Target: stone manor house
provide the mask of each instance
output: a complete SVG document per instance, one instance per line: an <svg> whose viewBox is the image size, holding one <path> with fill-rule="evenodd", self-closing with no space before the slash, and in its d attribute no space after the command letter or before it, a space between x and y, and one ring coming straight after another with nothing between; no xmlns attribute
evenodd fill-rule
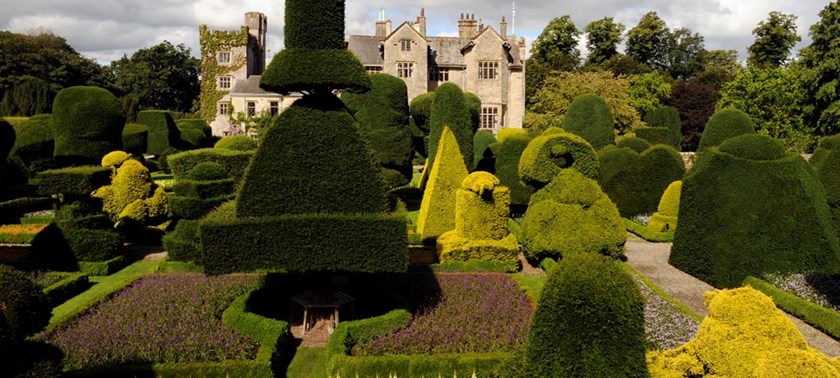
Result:
<svg viewBox="0 0 840 378"><path fill-rule="evenodd" d="M507 34L507 24L503 16L498 31L475 20L475 16L461 14L458 24L458 37L427 37L425 13L422 9L415 23L405 22L393 30L391 21L385 19L384 11L380 11L374 35L354 35L349 37L348 49L356 55L368 71L389 74L403 79L407 83L409 100L433 90L443 82L453 82L465 91L475 93L482 101L481 129L496 132L502 128L521 128L525 109L525 40ZM208 94L202 85L202 107L215 100L215 118L204 113L215 135L224 135L231 132L231 121L239 114L253 116L266 112L277 115L300 96L282 96L259 88L260 77L266 66L265 38L267 19L262 13L250 12L245 14L245 23L239 31L208 31L206 25L200 25L202 60L202 80L213 80L216 92Z"/></svg>

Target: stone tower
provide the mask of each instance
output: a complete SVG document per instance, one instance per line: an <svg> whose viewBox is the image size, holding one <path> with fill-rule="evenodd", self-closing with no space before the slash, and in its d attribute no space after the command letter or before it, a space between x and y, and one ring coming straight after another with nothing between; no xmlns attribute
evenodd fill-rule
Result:
<svg viewBox="0 0 840 378"><path fill-rule="evenodd" d="M247 75L261 75L266 66L266 40L267 18L264 14L257 12L249 12L245 14L245 22L244 26L248 27L249 36L247 58Z"/></svg>

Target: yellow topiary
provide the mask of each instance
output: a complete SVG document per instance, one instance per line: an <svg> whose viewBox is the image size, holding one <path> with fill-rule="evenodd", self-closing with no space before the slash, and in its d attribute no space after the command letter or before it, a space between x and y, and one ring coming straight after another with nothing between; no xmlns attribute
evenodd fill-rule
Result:
<svg viewBox="0 0 840 378"><path fill-rule="evenodd" d="M666 189L659 203L657 212L653 214L647 225L648 230L655 232L673 232L676 228L678 220L678 214L681 190L682 190L682 181L677 180L670 184Z"/></svg>
<svg viewBox="0 0 840 378"><path fill-rule="evenodd" d="M695 338L673 350L651 352L646 356L651 377L777 377L796 377L803 376L840 377L837 363L809 346L802 335L784 313L777 309L770 298L755 289L745 287L736 289L707 292L704 298L710 313L702 322Z"/></svg>
<svg viewBox="0 0 840 378"><path fill-rule="evenodd" d="M117 225L127 220L143 224L151 219L165 217L169 210L167 196L163 188L154 184L146 167L138 161L129 159L122 163L116 171L111 185L101 187L92 193L92 197L103 199L103 211L108 214Z"/></svg>
<svg viewBox="0 0 840 378"><path fill-rule="evenodd" d="M468 173L454 135L448 127L444 127L436 153L435 161L429 174L429 178L423 196L417 222L417 231L423 240L427 241L435 239L444 233L455 228L455 213L456 191Z"/></svg>
<svg viewBox="0 0 840 378"><path fill-rule="evenodd" d="M105 167L111 167L115 169L131 158L131 155L123 151L113 151L107 154L103 157L101 161L101 165Z"/></svg>

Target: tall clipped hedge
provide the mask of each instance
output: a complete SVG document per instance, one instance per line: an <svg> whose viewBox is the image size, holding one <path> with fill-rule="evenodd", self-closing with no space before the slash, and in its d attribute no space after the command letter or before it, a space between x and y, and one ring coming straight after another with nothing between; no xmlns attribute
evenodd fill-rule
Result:
<svg viewBox="0 0 840 378"><path fill-rule="evenodd" d="M459 150L458 143L449 127L444 127L437 149L436 156L438 163L432 166L429 175L429 180L424 192L420 210L417 221L417 231L423 240L433 240L446 232L455 228L455 217L456 193L463 180L467 177L468 173Z"/></svg>
<svg viewBox="0 0 840 378"><path fill-rule="evenodd" d="M125 115L118 99L104 88L77 86L64 89L58 92L53 103L52 134L54 138L54 158L63 165L97 164L104 155L111 151L122 149L122 133L125 122Z"/></svg>
<svg viewBox="0 0 840 378"><path fill-rule="evenodd" d="M641 214L651 214L656 211L660 199L666 188L673 182L681 179L685 172L685 165L679 153L672 147L662 144L651 146L640 154L628 148L610 148L599 151L598 156L601 163L598 181L603 190L617 206L622 216L628 218Z"/></svg>
<svg viewBox="0 0 840 378"><path fill-rule="evenodd" d="M241 180L245 173L246 169L255 155L255 151L240 151L218 148L205 148L203 149L191 150L170 155L167 160L169 166L175 179L182 179L187 177L194 167L205 162L214 162L219 164L225 168L228 173L229 177L234 178L237 182Z"/></svg>
<svg viewBox="0 0 840 378"><path fill-rule="evenodd" d="M147 146L146 153L152 155L158 155L162 154L171 147L180 148L180 133L174 120L169 112L164 110L145 110L139 112L137 116L137 123L147 126Z"/></svg>
<svg viewBox="0 0 840 378"><path fill-rule="evenodd" d="M211 143L212 139L212 130L208 123L204 120L199 118L189 118L176 121L176 126L179 131L182 146L193 149L208 147Z"/></svg>
<svg viewBox="0 0 840 378"><path fill-rule="evenodd" d="M530 328L526 353L527 365L530 369L528 376L535 377L647 377L644 299L632 277L615 260L592 254L571 254L563 258L549 274Z"/></svg>
<svg viewBox="0 0 840 378"><path fill-rule="evenodd" d="M386 184L389 189L409 184L413 173L412 162L414 147L409 126L409 109L406 83L398 78L385 74L370 74L372 89L364 94L342 93L342 100L352 111L355 103L356 110L354 115L362 135L372 148L376 160L383 170L386 178Z"/></svg>
<svg viewBox="0 0 840 378"><path fill-rule="evenodd" d="M604 99L599 96L592 94L585 94L575 98L570 105L565 115L562 128L569 132L580 136L585 139L597 150L603 147L614 143L615 138L613 130L614 128L614 122L611 109Z"/></svg>
<svg viewBox="0 0 840 378"><path fill-rule="evenodd" d="M99 187L109 184L111 179L112 171L110 167L94 166L82 166L43 171L38 176L40 179L38 190L39 194L46 195L59 194L77 196L87 196Z"/></svg>
<svg viewBox="0 0 840 378"><path fill-rule="evenodd" d="M818 179L806 162L798 155L785 153L784 147L777 141L765 136L745 135L727 140L720 147L707 149L684 179L679 210L679 221L669 262L674 266L717 287L738 287L747 276L761 276L766 273L799 273L809 271L835 272L840 266L840 249L824 191Z"/></svg>
<svg viewBox="0 0 840 378"><path fill-rule="evenodd" d="M524 129L502 129L511 131L504 133L500 133L500 142L496 156L495 167L495 173L502 185L508 187L510 191L510 201L512 205L527 205L534 190L520 180L519 168L520 160L523 153L531 141L531 138ZM501 139L502 135L505 139Z"/></svg>
<svg viewBox="0 0 840 378"><path fill-rule="evenodd" d="M435 90L435 99L431 109L429 122L430 126L428 151L429 155L428 167L433 167L438 146L444 127L449 127L458 142L459 149L465 166L471 167L473 159L473 131L470 113L464 98L464 94L458 86L452 83L444 83Z"/></svg>
<svg viewBox="0 0 840 378"><path fill-rule="evenodd" d="M646 140L652 144L666 144L676 148L679 152L682 141L682 137L680 116L678 111L675 107L669 106L665 106L656 109L646 115L644 120L648 127L640 128L635 131L637 136Z"/></svg>
<svg viewBox="0 0 840 378"><path fill-rule="evenodd" d="M809 162L815 170L824 188L829 205L835 229L840 237L840 135L821 137L818 146Z"/></svg>
<svg viewBox="0 0 840 378"><path fill-rule="evenodd" d="M727 139L747 134L755 134L755 125L748 115L742 111L734 108L730 108L721 110L713 114L707 122L699 142L698 151L702 151L709 147L717 146Z"/></svg>
<svg viewBox="0 0 840 378"><path fill-rule="evenodd" d="M142 124L130 123L125 125L124 129L122 133L123 147L125 151L134 155L140 156L146 153L148 141L148 130L146 126Z"/></svg>
<svg viewBox="0 0 840 378"><path fill-rule="evenodd" d="M555 128L549 128L543 134L531 141L523 152L519 164L519 174L523 182L537 189L541 188L547 185L562 171L570 168L578 171L588 178L596 178L599 170L599 162L594 149L584 138Z"/></svg>
<svg viewBox="0 0 840 378"><path fill-rule="evenodd" d="M29 118L26 122L15 127L16 138L14 140L14 145L11 152L12 159L19 159L20 163L28 169L31 178L38 171L45 169L52 168L52 158L54 150L54 141L51 128L52 116L49 114L40 114Z"/></svg>

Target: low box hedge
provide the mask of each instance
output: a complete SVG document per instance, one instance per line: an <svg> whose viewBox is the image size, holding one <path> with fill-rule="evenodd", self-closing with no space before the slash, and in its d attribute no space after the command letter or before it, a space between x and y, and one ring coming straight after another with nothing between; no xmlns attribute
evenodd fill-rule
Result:
<svg viewBox="0 0 840 378"><path fill-rule="evenodd" d="M649 230L646 226L628 219L623 218L624 225L628 231L648 241L655 242L673 242L675 231L665 232L657 232Z"/></svg>
<svg viewBox="0 0 840 378"><path fill-rule="evenodd" d="M750 276L744 280L743 284L758 290L771 297L778 307L788 313L802 320L836 339L840 339L840 312L824 307L778 288L767 282L757 278Z"/></svg>
<svg viewBox="0 0 840 378"><path fill-rule="evenodd" d="M105 261L79 261L78 263L81 272L91 276L108 276L115 273L129 265L131 261L125 255L120 255Z"/></svg>
<svg viewBox="0 0 840 378"><path fill-rule="evenodd" d="M54 201L51 197L24 197L2 202L0 202L0 220L5 222L7 217L11 219L17 218L26 213L36 211L52 209Z"/></svg>
<svg viewBox="0 0 840 378"><path fill-rule="evenodd" d="M163 246L167 252L169 260L193 262L200 265L201 261L202 251L200 241L200 230L199 221L195 220L181 219L177 224L174 230L166 234L163 239Z"/></svg>
<svg viewBox="0 0 840 378"><path fill-rule="evenodd" d="M233 179L226 179L207 181L200 181L184 179L177 180L172 187L173 192L180 196L202 198L212 198L227 195L233 193L235 188L235 184Z"/></svg>
<svg viewBox="0 0 840 378"><path fill-rule="evenodd" d="M513 361L513 353L504 352L494 353L469 353L426 355L368 356L334 356L328 363L327 370L330 377L357 377L362 378L385 377L391 376L402 377L502 377L504 367Z"/></svg>
<svg viewBox="0 0 840 378"><path fill-rule="evenodd" d="M38 174L40 181L38 188L38 192L43 195L62 194L68 195L87 196L99 187L110 184L112 169L109 167L95 166L82 166L43 171Z"/></svg>
<svg viewBox="0 0 840 378"><path fill-rule="evenodd" d="M205 272L212 275L243 271L282 269L289 271L346 271L369 272L395 272L406 271L408 263L405 217L401 214L297 214L271 217L205 219L201 226L201 242L204 247Z"/></svg>
<svg viewBox="0 0 840 378"><path fill-rule="evenodd" d="M42 290L47 297L51 307L55 307L86 290L90 285L87 274L82 272L69 273L66 277Z"/></svg>
<svg viewBox="0 0 840 378"><path fill-rule="evenodd" d="M178 218L185 219L199 219L220 205L235 198L235 194L228 194L217 197L205 199L175 195L169 195L168 200L171 214Z"/></svg>
<svg viewBox="0 0 840 378"><path fill-rule="evenodd" d="M233 178L238 183L244 175L246 169L254 155L256 151L240 151L224 149L204 148L173 154L167 157L167 161L172 173L176 179L185 179L194 166L204 162L215 162L221 164L228 172L229 177Z"/></svg>

